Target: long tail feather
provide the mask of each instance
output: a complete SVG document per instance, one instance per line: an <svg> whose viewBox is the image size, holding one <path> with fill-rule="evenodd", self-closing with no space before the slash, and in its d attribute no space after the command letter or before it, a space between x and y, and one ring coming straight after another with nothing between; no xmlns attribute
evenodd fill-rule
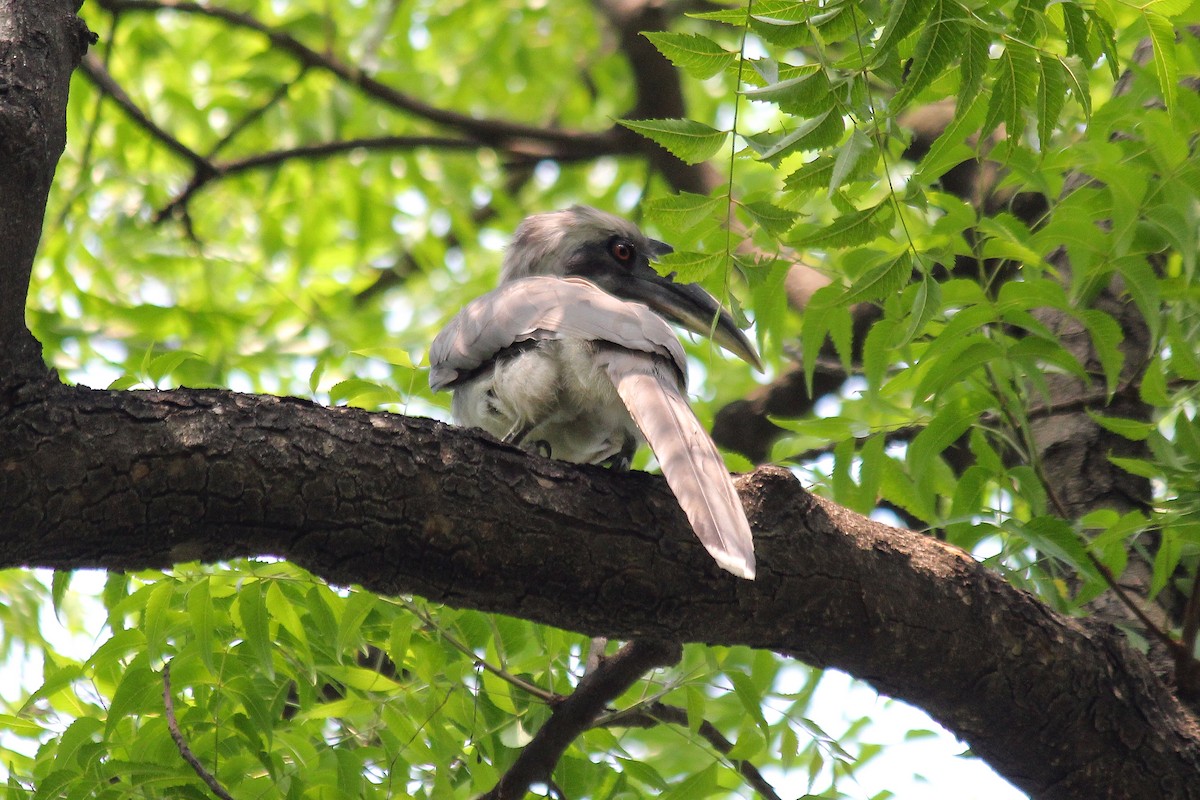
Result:
<svg viewBox="0 0 1200 800"><path fill-rule="evenodd" d="M625 405L659 461L664 475L699 540L722 568L740 577L752 580L756 574L751 531L739 498L717 449L690 407L673 376L644 354L615 354L606 365L608 374Z"/></svg>

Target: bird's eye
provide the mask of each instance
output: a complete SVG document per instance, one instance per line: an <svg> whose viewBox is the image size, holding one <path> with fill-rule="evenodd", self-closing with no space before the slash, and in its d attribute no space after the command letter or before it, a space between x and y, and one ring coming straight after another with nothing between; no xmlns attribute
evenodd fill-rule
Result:
<svg viewBox="0 0 1200 800"><path fill-rule="evenodd" d="M617 261L623 264L627 264L633 261L636 254L635 248L628 241L616 240L610 246L610 252Z"/></svg>

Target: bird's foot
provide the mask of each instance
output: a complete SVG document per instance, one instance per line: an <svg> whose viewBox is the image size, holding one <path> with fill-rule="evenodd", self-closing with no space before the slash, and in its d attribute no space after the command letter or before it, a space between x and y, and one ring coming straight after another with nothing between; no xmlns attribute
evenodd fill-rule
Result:
<svg viewBox="0 0 1200 800"><path fill-rule="evenodd" d="M601 462L601 466L617 471L629 471L631 468L631 458L627 455L623 453L618 453Z"/></svg>
<svg viewBox="0 0 1200 800"><path fill-rule="evenodd" d="M536 453L544 458L552 458L551 447L548 441L544 440L538 440L528 444L525 449Z"/></svg>
<svg viewBox="0 0 1200 800"><path fill-rule="evenodd" d="M501 438L504 443L520 447L528 433L532 430L533 425L522 425L518 422Z"/></svg>

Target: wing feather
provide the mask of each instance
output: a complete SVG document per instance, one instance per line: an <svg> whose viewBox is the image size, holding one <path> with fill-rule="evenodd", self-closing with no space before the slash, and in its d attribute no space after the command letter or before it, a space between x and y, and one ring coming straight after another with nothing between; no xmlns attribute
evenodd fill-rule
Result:
<svg viewBox="0 0 1200 800"><path fill-rule="evenodd" d="M626 407L660 463L664 476L702 544L721 567L735 575L752 580L756 576L752 534L743 507L716 447L688 404L679 384L655 359L631 352L616 352L609 356L606 369Z"/></svg>
<svg viewBox="0 0 1200 800"><path fill-rule="evenodd" d="M534 339L559 339L574 338L608 342L630 350L650 353L668 358L686 381L686 359L678 338L667 323L645 305L621 300L584 279L541 276L511 281L469 303L448 323L433 341L430 351L430 387L435 390L446 388L492 359L497 353L517 343Z"/></svg>

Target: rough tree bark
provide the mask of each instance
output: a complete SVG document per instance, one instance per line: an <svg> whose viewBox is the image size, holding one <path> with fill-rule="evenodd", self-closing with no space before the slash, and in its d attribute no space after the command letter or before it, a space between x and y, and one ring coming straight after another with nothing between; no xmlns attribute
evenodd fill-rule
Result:
<svg viewBox="0 0 1200 800"><path fill-rule="evenodd" d="M331 581L391 593L410 592L455 605L502 612L594 635L754 646L846 671L929 711L1013 783L1039 798L1200 798L1200 729L1184 709L1110 627L1061 617L954 548L915 533L889 528L807 494L786 471L763 468L739 482L759 546L760 576L753 584L721 574L697 545L663 480L642 474L621 474L532 457L495 441L431 421L221 391L111 392L65 387L49 376L23 323L23 304L49 182L63 147L67 78L85 49L86 31L65 0L0 0L0 174L0 230L6 242L0 261L0 566L135 568L267 554L289 558Z"/></svg>

